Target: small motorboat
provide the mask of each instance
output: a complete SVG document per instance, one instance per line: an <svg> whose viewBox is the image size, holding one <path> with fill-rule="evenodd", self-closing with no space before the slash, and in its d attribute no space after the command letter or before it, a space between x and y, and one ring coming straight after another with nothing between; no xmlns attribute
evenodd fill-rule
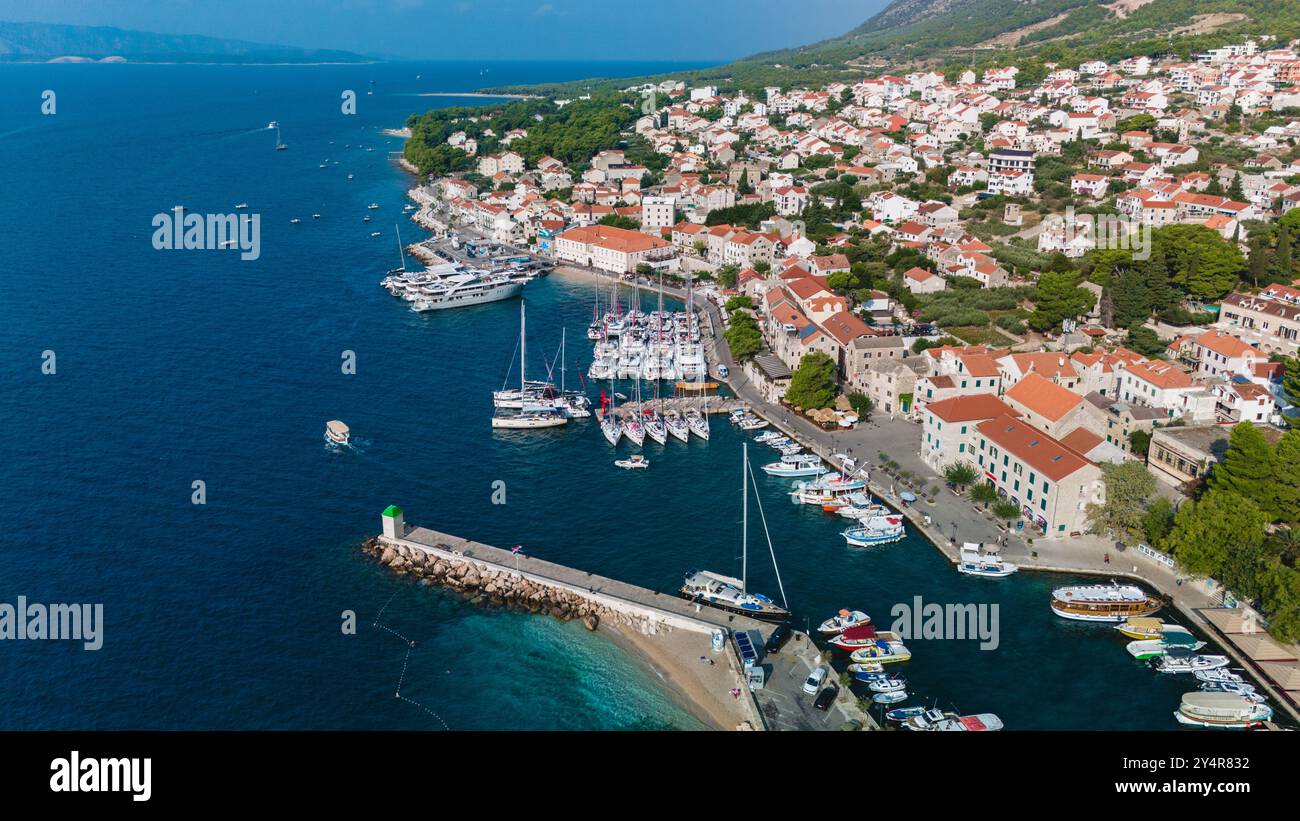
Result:
<svg viewBox="0 0 1300 821"><path fill-rule="evenodd" d="M379 205L376 203L371 203L366 207L370 210L375 210L379 208Z"/></svg>
<svg viewBox="0 0 1300 821"><path fill-rule="evenodd" d="M878 676L883 674L883 666L877 662L868 662L864 663L850 663L847 667L847 671L853 679L862 682L869 682L873 680Z"/></svg>
<svg viewBox="0 0 1300 821"><path fill-rule="evenodd" d="M865 547L896 542L902 540L905 535L905 530L901 516L877 516L863 521L860 525L843 531L842 536L850 546Z"/></svg>
<svg viewBox="0 0 1300 821"><path fill-rule="evenodd" d="M313 213L312 216L313 220L317 220L321 218L321 214L317 213Z"/></svg>
<svg viewBox="0 0 1300 821"><path fill-rule="evenodd" d="M381 236L381 232L377 231L375 231L370 234L371 238Z"/></svg>
<svg viewBox="0 0 1300 821"><path fill-rule="evenodd" d="M926 712L926 708L922 706L910 706L891 709L885 713L885 718L890 721L897 723L901 723L906 721L911 718L922 716Z"/></svg>
<svg viewBox="0 0 1300 821"><path fill-rule="evenodd" d="M1129 642L1126 646L1126 650L1136 659L1144 660L1166 655L1172 647L1184 647L1193 652L1199 650L1205 646L1205 642L1197 640L1190 632L1171 632L1159 639L1148 639Z"/></svg>
<svg viewBox="0 0 1300 821"><path fill-rule="evenodd" d="M327 440L332 443L340 445L348 445L350 440L350 429L346 424L338 420L332 420L327 423L325 435Z"/></svg>
<svg viewBox="0 0 1300 821"><path fill-rule="evenodd" d="M968 575L992 578L1000 578L1008 576L1018 571L1018 566L1004 560L994 552L987 552L979 543L965 543L960 551L957 567L958 572Z"/></svg>
<svg viewBox="0 0 1300 821"><path fill-rule="evenodd" d="M879 704L891 704L900 702L909 698L909 694L904 690L897 690L888 692L878 692L872 695L872 702Z"/></svg>
<svg viewBox="0 0 1300 821"><path fill-rule="evenodd" d="M1197 655L1194 650L1186 646L1176 645L1168 648L1164 654L1152 659L1151 664L1158 672L1167 673L1184 673L1211 670L1225 667L1229 664L1229 660L1226 656L1218 655Z"/></svg>
<svg viewBox="0 0 1300 821"><path fill-rule="evenodd" d="M872 681L868 682L868 687L872 692L881 693L886 693L904 690L906 686L906 681L901 677L882 674L882 676Z"/></svg>
<svg viewBox="0 0 1300 821"><path fill-rule="evenodd" d="M301 223L301 219L299 218L292 218L290 221L291 224L299 224Z"/></svg>
<svg viewBox="0 0 1300 821"><path fill-rule="evenodd" d="M838 614L824 621L819 627L819 632L825 635L835 635L841 633L850 628L870 623L871 619L867 614L861 611L852 611L845 609L841 609Z"/></svg>
<svg viewBox="0 0 1300 821"><path fill-rule="evenodd" d="M234 208L237 210L243 210L248 208L248 204L246 202L242 202L235 205Z"/></svg>
<svg viewBox="0 0 1300 821"><path fill-rule="evenodd" d="M830 643L840 648L851 652L869 646L874 645L877 640L877 632L874 626L868 625L860 625L849 628L830 638Z"/></svg>
<svg viewBox="0 0 1300 821"><path fill-rule="evenodd" d="M634 454L625 459L616 460L614 464L618 467L625 469L644 469L649 467L649 461L642 455L638 454Z"/></svg>

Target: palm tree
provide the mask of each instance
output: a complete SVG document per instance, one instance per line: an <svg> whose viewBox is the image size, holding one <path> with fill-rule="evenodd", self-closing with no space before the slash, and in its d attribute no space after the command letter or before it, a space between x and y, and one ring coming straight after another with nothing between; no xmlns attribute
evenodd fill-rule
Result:
<svg viewBox="0 0 1300 821"><path fill-rule="evenodd" d="M979 479L979 473L976 468L967 462L954 462L944 468L944 476L947 483L960 491L974 484Z"/></svg>

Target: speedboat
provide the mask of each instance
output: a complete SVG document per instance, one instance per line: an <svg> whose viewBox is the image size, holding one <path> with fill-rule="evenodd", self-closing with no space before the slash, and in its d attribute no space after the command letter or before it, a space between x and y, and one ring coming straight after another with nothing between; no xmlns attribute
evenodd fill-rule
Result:
<svg viewBox="0 0 1300 821"><path fill-rule="evenodd" d="M885 713L885 718L890 721L897 723L901 723L906 721L911 718L921 716L925 713L927 708L920 706L910 706L891 709Z"/></svg>
<svg viewBox="0 0 1300 821"><path fill-rule="evenodd" d="M1231 729L1247 728L1268 720L1273 716L1273 709L1265 703L1258 702L1244 696L1232 693L1204 692L1191 692L1184 695L1178 709L1174 714L1176 720L1185 725Z"/></svg>
<svg viewBox="0 0 1300 821"><path fill-rule="evenodd" d="M246 202L242 202L235 205L234 208L237 210L243 210L248 208L248 204Z"/></svg>
<svg viewBox="0 0 1300 821"><path fill-rule="evenodd" d="M981 545L974 543L965 543L960 552L957 567L958 572L968 575L996 578L1006 577L1018 571L1018 566L1002 559L995 553L986 553L981 550Z"/></svg>
<svg viewBox="0 0 1300 821"><path fill-rule="evenodd" d="M743 430L758 430L768 427L769 422L756 416L750 415L741 419L738 425Z"/></svg>
<svg viewBox="0 0 1300 821"><path fill-rule="evenodd" d="M784 435L777 431L767 431L756 436L754 441L758 443L766 444L778 439L785 438Z"/></svg>
<svg viewBox="0 0 1300 821"><path fill-rule="evenodd" d="M370 210L375 210L379 208L379 204L371 202L367 207Z"/></svg>
<svg viewBox="0 0 1300 821"><path fill-rule="evenodd" d="M1190 632L1182 633L1172 632L1159 639L1146 639L1129 642L1126 646L1127 652L1136 659L1145 660L1166 655L1169 649L1176 647L1185 647L1194 652L1204 647L1206 642L1197 640Z"/></svg>
<svg viewBox="0 0 1300 821"><path fill-rule="evenodd" d="M904 678L900 676L895 676L883 673L876 678L868 682L868 688L873 692L882 693L904 691L906 687L906 682Z"/></svg>
<svg viewBox="0 0 1300 821"><path fill-rule="evenodd" d="M842 608L838 614L824 621L819 627L819 632L825 635L833 635L841 633L850 628L868 624L871 620L867 614L859 610L851 611Z"/></svg>
<svg viewBox="0 0 1300 821"><path fill-rule="evenodd" d="M291 224L299 224L301 223L301 219L299 218L292 218L290 221Z"/></svg>
<svg viewBox="0 0 1300 821"><path fill-rule="evenodd" d="M1120 622L1135 616L1148 616L1162 609L1164 603L1135 585L1123 585L1113 581L1108 585L1088 585L1057 588L1052 593L1051 608L1057 615L1074 620L1101 622Z"/></svg>
<svg viewBox="0 0 1300 821"><path fill-rule="evenodd" d="M1214 669L1193 671L1194 677L1199 681L1209 683L1227 683L1242 684L1246 683L1244 678L1238 674L1230 671L1225 668L1218 668Z"/></svg>
<svg viewBox="0 0 1300 821"><path fill-rule="evenodd" d="M1215 669L1226 667L1229 663L1229 659L1222 655L1198 655L1189 647L1179 645L1169 647L1164 654L1152 659L1151 664L1158 672L1167 673L1184 673Z"/></svg>
<svg viewBox="0 0 1300 821"><path fill-rule="evenodd" d="M644 469L649 467L649 462L642 454L634 454L625 459L616 460L614 464L618 467L626 469Z"/></svg>
<svg viewBox="0 0 1300 821"><path fill-rule="evenodd" d="M846 629L828 639L832 645L851 652L858 649L874 645L878 641L876 627L866 624L861 624ZM873 659L863 659L868 662Z"/></svg>
<svg viewBox="0 0 1300 821"><path fill-rule="evenodd" d="M350 429L346 424L338 420L332 420L327 423L325 436L329 442L340 445L348 445L350 440Z"/></svg>
<svg viewBox="0 0 1300 821"><path fill-rule="evenodd" d="M874 662L882 664L900 662L910 660L911 656L910 650L899 640L896 634L882 631L877 633L873 640L852 650L849 660L854 663L867 663ZM831 643L846 649L850 649L832 638Z"/></svg>
<svg viewBox="0 0 1300 821"><path fill-rule="evenodd" d="M909 698L909 694L905 690L899 690L874 693L872 697L873 702L879 704L891 704L900 702Z"/></svg>
<svg viewBox="0 0 1300 821"><path fill-rule="evenodd" d="M842 536L850 546L865 547L896 542L902 540L905 535L905 529L901 515L871 517L858 526L843 531Z"/></svg>
<svg viewBox="0 0 1300 821"><path fill-rule="evenodd" d="M870 682L883 673L883 665L877 662L868 662L864 663L851 663L847 666L847 670L853 679L862 682Z"/></svg>

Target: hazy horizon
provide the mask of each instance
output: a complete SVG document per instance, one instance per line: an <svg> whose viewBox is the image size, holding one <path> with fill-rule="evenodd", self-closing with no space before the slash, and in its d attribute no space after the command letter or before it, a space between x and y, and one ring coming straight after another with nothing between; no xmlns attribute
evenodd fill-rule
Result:
<svg viewBox="0 0 1300 821"><path fill-rule="evenodd" d="M0 21L112 27L163 34L195 35L312 49L339 49L387 60L641 61L719 62L773 49L802 45L844 33L883 8L889 0L807 0L796 9L776 0L660 0L650 3L606 0L335 0L323 3L298 0L45 0L38 6L18 0L0 0Z"/></svg>

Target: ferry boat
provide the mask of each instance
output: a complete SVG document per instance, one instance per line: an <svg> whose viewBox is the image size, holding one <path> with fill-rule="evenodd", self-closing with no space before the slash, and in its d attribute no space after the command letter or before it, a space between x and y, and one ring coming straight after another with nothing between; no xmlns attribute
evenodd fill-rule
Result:
<svg viewBox="0 0 1300 821"><path fill-rule="evenodd" d="M1212 692L1191 692L1183 695L1179 708L1173 715L1179 723L1187 725L1228 729L1242 729L1252 727L1272 718L1273 710L1269 705L1255 701L1239 694Z"/></svg>
<svg viewBox="0 0 1300 821"><path fill-rule="evenodd" d="M789 618L790 612L786 606L777 606L770 597L747 591L746 578L738 579L703 570L696 570L688 573L678 594L688 600L720 609L724 611L766 621L783 622ZM747 445L743 445L742 451L742 567L747 567L748 523L748 483L753 482L748 460ZM776 577L780 585L779 570ZM773 559L775 571L775 553Z"/></svg>
<svg viewBox="0 0 1300 821"><path fill-rule="evenodd" d="M1148 616L1160 610L1164 605L1160 600L1147 594L1135 585L1121 585L1113 580L1109 585L1087 585L1056 588L1052 593L1051 608L1058 616L1074 620L1098 622L1119 622L1132 617Z"/></svg>
<svg viewBox="0 0 1300 821"><path fill-rule="evenodd" d="M614 464L618 467L625 469L644 469L649 467L649 462L642 454L634 454L625 459L616 460Z"/></svg>
<svg viewBox="0 0 1300 821"><path fill-rule="evenodd" d="M865 520L858 526L843 531L842 536L850 546L863 547L892 543L902 540L905 535L905 529L901 515L877 516Z"/></svg>
<svg viewBox="0 0 1300 821"><path fill-rule="evenodd" d="M1018 571L1018 566L1002 559L995 553L982 552L980 543L965 543L960 552L957 567L958 572L968 575L995 578L1006 577Z"/></svg>
<svg viewBox="0 0 1300 821"><path fill-rule="evenodd" d="M846 609L841 609L838 614L824 621L818 628L819 632L824 635L835 635L851 628L869 624L871 620L867 614L858 610L851 611Z"/></svg>
<svg viewBox="0 0 1300 821"><path fill-rule="evenodd" d="M332 420L327 423L325 436L327 440L335 444L347 446L350 441L350 429L346 424L339 420Z"/></svg>
<svg viewBox="0 0 1300 821"><path fill-rule="evenodd" d="M828 472L828 468L822 464L822 460L814 454L784 455L780 461L762 466L762 470L769 475L787 478L795 478L809 476L819 476Z"/></svg>

